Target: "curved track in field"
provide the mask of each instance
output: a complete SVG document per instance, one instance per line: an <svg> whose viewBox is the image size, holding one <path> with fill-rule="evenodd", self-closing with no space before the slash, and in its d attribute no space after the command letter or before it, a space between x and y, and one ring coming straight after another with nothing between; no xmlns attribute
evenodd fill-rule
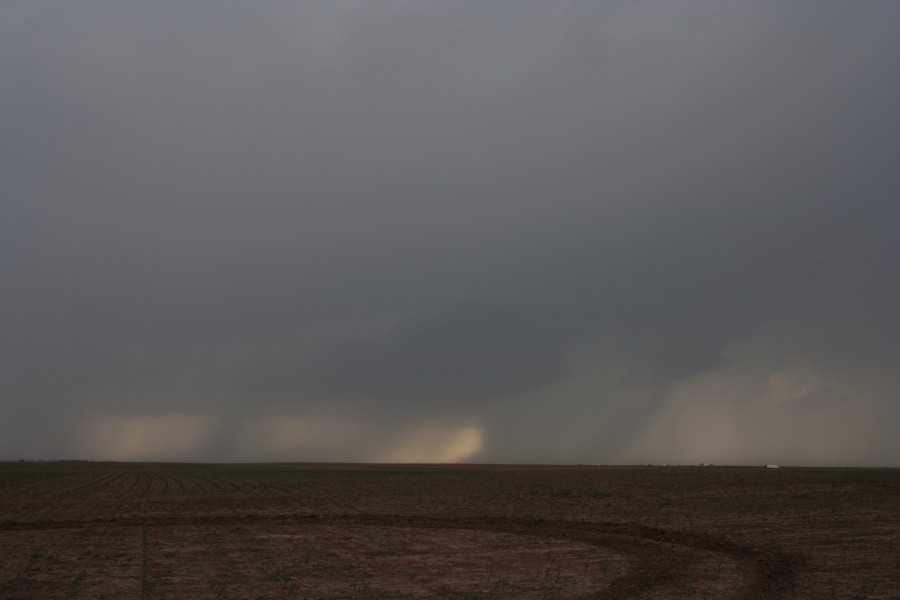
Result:
<svg viewBox="0 0 900 600"><path fill-rule="evenodd" d="M456 518L371 514L321 515L299 514L247 514L152 518L124 517L112 520L72 520L2 523L0 531L20 531L96 527L103 521L114 528L152 526L156 527L227 526L247 527L276 526L283 531L302 530L304 525L335 527L356 526L386 528L480 531L564 540L594 546L624 556L627 566L626 572L598 591L576 597L586 599L618 599L638 597L676 598L683 592L685 573L695 571L700 561L735 564L741 574L739 579L717 584L711 597L743 599L758 598L791 598L794 587L796 562L791 557L770 549L747 548L712 536L659 529L630 524L500 518Z"/></svg>
<svg viewBox="0 0 900 600"><path fill-rule="evenodd" d="M474 529L497 532L522 534L575 541L611 550L628 557L631 573L616 579L604 590L581 597L586 599L612 599L636 597L677 582L690 567L698 551L726 556L741 566L743 577L740 585L734 587L723 595L721 590L715 595L720 598L792 598L793 582L792 558L771 550L765 551L742 547L714 537L644 527L634 524L590 523L562 521L476 518L463 520L374 515L326 517L325 522L387 526Z"/></svg>

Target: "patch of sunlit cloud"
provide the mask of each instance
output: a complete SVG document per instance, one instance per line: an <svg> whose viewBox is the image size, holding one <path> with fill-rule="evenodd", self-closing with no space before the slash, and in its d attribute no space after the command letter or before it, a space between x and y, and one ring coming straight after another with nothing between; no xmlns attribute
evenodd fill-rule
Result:
<svg viewBox="0 0 900 600"><path fill-rule="evenodd" d="M340 461L353 459L353 449L359 441L365 437L365 431L361 424L343 421L325 420L314 420L276 416L274 417L259 417L248 419L237 427L234 438L235 442L233 452L236 459L241 460L310 461L329 460Z"/></svg>
<svg viewBox="0 0 900 600"><path fill-rule="evenodd" d="M381 457L379 462L419 462L452 463L461 462L476 456L484 446L484 432L474 427L449 427L424 425L426 426L414 426L400 433L390 449Z"/></svg>
<svg viewBox="0 0 900 600"><path fill-rule="evenodd" d="M807 398L819 392L834 390L838 384L836 378L824 375L809 367L792 367L774 373L769 377L768 394L763 398L763 402L788 402Z"/></svg>
<svg viewBox="0 0 900 600"><path fill-rule="evenodd" d="M450 463L463 461L477 455L484 446L484 434L479 428L424 424L384 425L356 421L316 420L278 416L253 418L240 425L235 435L234 456L240 460L315 461L406 462Z"/></svg>
<svg viewBox="0 0 900 600"><path fill-rule="evenodd" d="M673 387L654 416L617 458L618 462L703 463L726 464L793 464L819 466L869 462L879 453L875 443L883 434L879 419L869 416L879 397L877 391L864 387L850 388L837 377L823 374L807 367L778 366L762 370L739 364L733 365L693 378Z"/></svg>
<svg viewBox="0 0 900 600"><path fill-rule="evenodd" d="M78 438L79 456L94 460L135 461L154 460L165 461L188 460L196 457L208 443L212 428L211 418L199 415L170 414L159 416L128 416L93 418L87 419L81 424Z"/></svg>

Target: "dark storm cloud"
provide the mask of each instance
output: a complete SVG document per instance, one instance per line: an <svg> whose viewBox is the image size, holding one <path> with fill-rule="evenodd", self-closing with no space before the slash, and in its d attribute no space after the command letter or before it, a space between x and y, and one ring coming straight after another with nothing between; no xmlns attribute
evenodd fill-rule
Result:
<svg viewBox="0 0 900 600"><path fill-rule="evenodd" d="M452 307L448 312L403 322L385 335L373 340L344 340L327 350L308 366L313 384L362 396L385 398L418 398L421 403L435 402L448 403L453 411L459 403L468 404L490 396L507 398L562 377L565 372L560 350L554 342L539 332L540 323L511 314L501 309L477 306Z"/></svg>
<svg viewBox="0 0 900 600"><path fill-rule="evenodd" d="M853 421L841 450L869 463L887 460L898 451L883 424L899 417L895 369L900 353L900 236L900 78L896 74L900 9L888 2L708 4L688 2L501 2L475 3L9 3L0 8L0 258L1 454L68 455L102 446L77 441L118 427L142 442L111 436L108 445L138 459L168 429L200 441L169 445L190 458L329 456L327 442L292 448L289 442L318 428L363 441L334 455L458 457L481 447L483 460L638 460L719 452L735 461L764 459L760 444L811 463L831 460L826 429ZM789 428L762 443L753 434L807 422L798 451ZM452 450L430 451L408 426L420 428ZM395 453L386 446L394 436L405 441Z"/></svg>

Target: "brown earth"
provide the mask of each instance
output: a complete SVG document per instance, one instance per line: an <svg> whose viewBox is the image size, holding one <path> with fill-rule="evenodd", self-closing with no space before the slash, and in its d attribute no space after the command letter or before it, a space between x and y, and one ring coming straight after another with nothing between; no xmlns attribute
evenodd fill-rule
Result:
<svg viewBox="0 0 900 600"><path fill-rule="evenodd" d="M885 469L820 469L468 466L372 465L207 465L69 463L0 463L0 598L236 598L454 598L658 598L900 598L900 471Z"/></svg>

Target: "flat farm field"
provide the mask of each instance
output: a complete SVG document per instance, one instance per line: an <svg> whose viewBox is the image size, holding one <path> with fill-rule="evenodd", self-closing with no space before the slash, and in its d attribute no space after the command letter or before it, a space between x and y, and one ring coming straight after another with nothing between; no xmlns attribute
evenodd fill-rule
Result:
<svg viewBox="0 0 900 600"><path fill-rule="evenodd" d="M305 599L378 599L445 598L457 599L644 598L665 599L784 598L900 598L900 471L893 469L847 469L679 467L339 465L297 464L217 465L99 463L0 463L0 598L217 599L272 598Z"/></svg>

